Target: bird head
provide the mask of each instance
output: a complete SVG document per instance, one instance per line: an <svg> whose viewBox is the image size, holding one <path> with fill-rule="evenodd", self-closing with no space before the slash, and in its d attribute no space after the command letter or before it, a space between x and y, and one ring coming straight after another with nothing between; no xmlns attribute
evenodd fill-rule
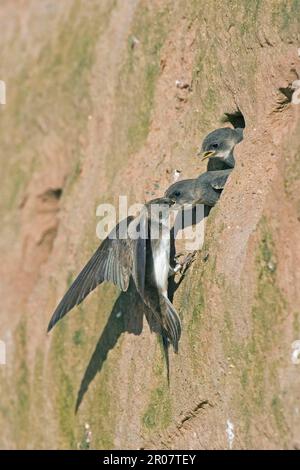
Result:
<svg viewBox="0 0 300 470"><path fill-rule="evenodd" d="M156 198L149 201L145 204L144 208L147 212L152 222L156 221L161 224L166 224L170 214L170 207L174 205L174 201L167 197L159 197L161 198Z"/></svg>
<svg viewBox="0 0 300 470"><path fill-rule="evenodd" d="M173 201L173 209L178 209L184 205L194 204L195 200L195 184L196 180L194 179L185 180L179 181L170 186L165 192L165 196Z"/></svg>
<svg viewBox="0 0 300 470"><path fill-rule="evenodd" d="M243 137L243 129L239 128L234 129L228 128L221 128L213 131L206 136L197 154L202 157L202 160L217 158L223 160L225 160L231 156L235 145L242 141Z"/></svg>

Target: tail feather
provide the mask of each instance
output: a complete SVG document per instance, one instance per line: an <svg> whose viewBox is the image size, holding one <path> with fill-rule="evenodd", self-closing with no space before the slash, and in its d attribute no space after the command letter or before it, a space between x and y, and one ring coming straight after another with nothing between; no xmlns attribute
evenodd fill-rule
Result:
<svg viewBox="0 0 300 470"><path fill-rule="evenodd" d="M174 348L175 352L178 352L178 344L180 339L181 333L181 322L179 317L173 305L166 295L164 299L166 303L166 315L163 322L163 325L167 335Z"/></svg>

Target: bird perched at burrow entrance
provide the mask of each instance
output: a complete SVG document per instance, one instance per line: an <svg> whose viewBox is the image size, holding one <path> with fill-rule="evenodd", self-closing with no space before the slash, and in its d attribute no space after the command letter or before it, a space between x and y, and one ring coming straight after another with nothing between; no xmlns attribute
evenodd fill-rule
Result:
<svg viewBox="0 0 300 470"><path fill-rule="evenodd" d="M194 179L181 180L171 185L165 192L165 197L172 199L174 203L173 209L177 209L185 205L190 205L203 204L212 207L216 204L220 197L222 191L232 170L228 169L226 170L212 171L201 174L198 178Z"/></svg>
<svg viewBox="0 0 300 470"><path fill-rule="evenodd" d="M209 159L207 167L207 171L226 170L224 169L234 168L235 162L233 151L236 144L240 143L243 139L243 128L220 128L211 132L205 137L197 154L201 156L202 160Z"/></svg>
<svg viewBox="0 0 300 470"><path fill-rule="evenodd" d="M48 331L75 306L80 304L88 294L104 281L109 281L115 284L123 291L127 291L131 277L143 301L151 311L156 322L160 325L163 338L167 338L177 352L181 331L181 324L180 319L174 307L168 297L168 276L175 271L170 266L170 231L168 226L169 210L174 203L172 199L164 197L153 200L144 205L139 216L135 218L131 216L119 223L116 227L101 244L72 284L58 305L49 323Z"/></svg>

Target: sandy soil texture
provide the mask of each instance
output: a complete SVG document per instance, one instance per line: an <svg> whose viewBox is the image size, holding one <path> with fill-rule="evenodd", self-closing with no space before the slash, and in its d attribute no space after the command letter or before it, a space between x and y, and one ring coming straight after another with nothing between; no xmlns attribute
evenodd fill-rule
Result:
<svg viewBox="0 0 300 470"><path fill-rule="evenodd" d="M300 448L300 365L292 361L293 345L300 337L300 105L291 103L292 83L300 77L300 18L298 1L144 0L26 0L5 0L0 5L1 78L7 85L6 105L0 105L1 214L0 261L0 339L6 342L8 364L0 366L0 448L154 448L173 449ZM178 355L170 353L171 376L168 387L162 347L156 335L150 332L141 304L133 291L121 295L115 287L103 284L61 322L51 334L45 335L49 318L62 295L98 245L96 207L101 203L117 203L119 195L128 195L130 204L161 195L180 170L180 178L194 177L206 169L195 153L205 134L219 126L229 126L235 115L245 117L245 139L236 149L237 164L218 205L211 212L206 225L205 242L173 299L182 320L183 332Z"/></svg>

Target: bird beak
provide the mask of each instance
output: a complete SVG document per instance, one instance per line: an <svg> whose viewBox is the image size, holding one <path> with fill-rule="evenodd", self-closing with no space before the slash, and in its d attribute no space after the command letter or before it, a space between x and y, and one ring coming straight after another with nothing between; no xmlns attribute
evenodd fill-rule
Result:
<svg viewBox="0 0 300 470"><path fill-rule="evenodd" d="M164 204L171 206L175 204L175 201L171 198L165 196L161 198L161 203Z"/></svg>
<svg viewBox="0 0 300 470"><path fill-rule="evenodd" d="M203 161L210 158L214 157L216 152L212 151L207 151L203 153L202 156L201 160Z"/></svg>

